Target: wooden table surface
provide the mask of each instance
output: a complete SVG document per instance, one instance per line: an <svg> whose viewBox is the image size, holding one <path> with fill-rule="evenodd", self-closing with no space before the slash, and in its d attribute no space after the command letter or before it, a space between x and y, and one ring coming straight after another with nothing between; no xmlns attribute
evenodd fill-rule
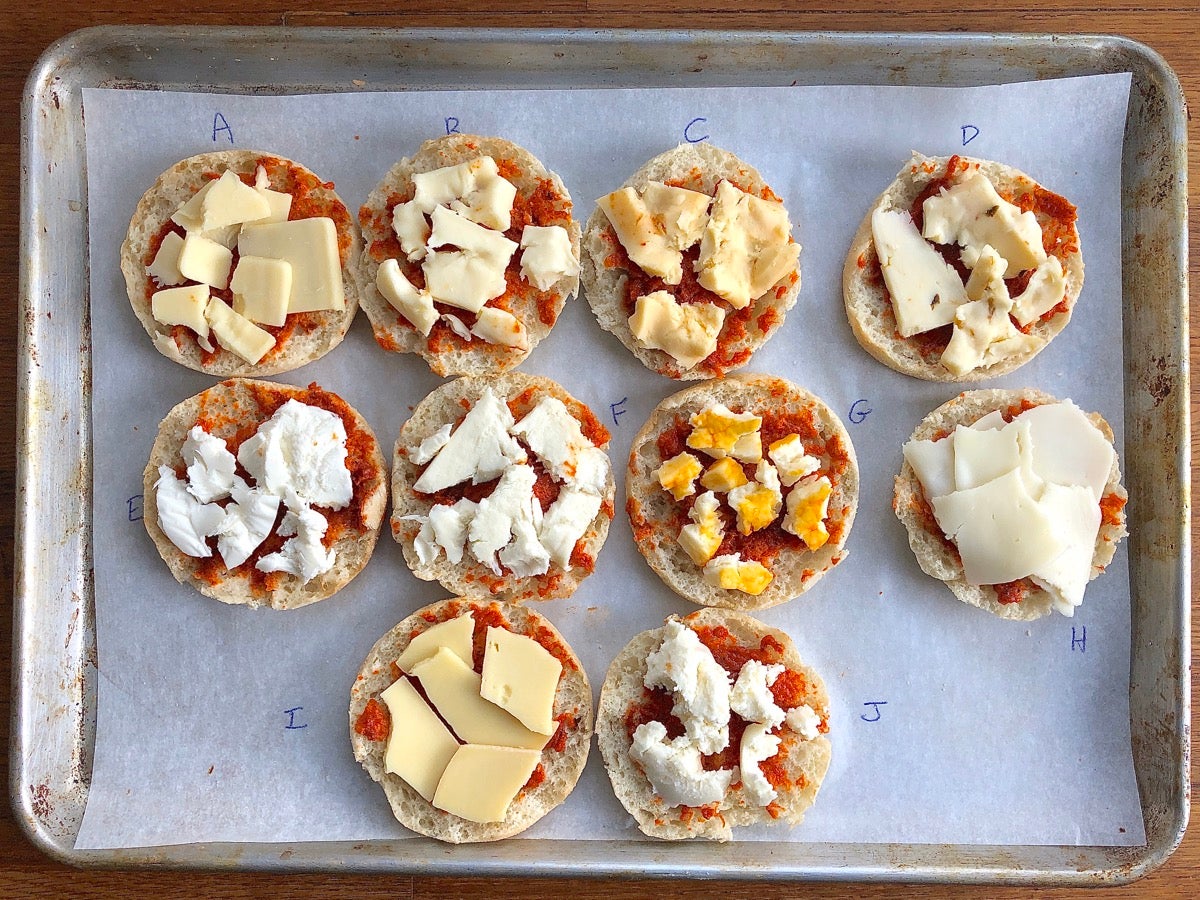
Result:
<svg viewBox="0 0 1200 900"><path fill-rule="evenodd" d="M18 265L19 103L24 78L39 55L53 40L79 27L104 24L371 26L630 27L819 30L916 30L1118 33L1146 43L1162 54L1180 77L1189 102L1200 99L1200 3L1175 0L1085 4L1068 0L966 0L953 6L921 0L843 0L809 9L785 0L674 0L653 11L637 0L517 0L506 5L460 0L415 0L401 5L403 16L381 10L388 5L369 0L316 10L301 9L278 0L193 0L156 13L145 0L80 0L64 5L2 0L0 7L0 115L7 124L0 137L0 294L10 299L0 305L0 463L0 606L12 596L15 417ZM567 893L577 898L643 896L655 892L680 896L781 897L1012 897L1078 895L1080 890L842 885L796 885L464 879L350 876L77 871L49 860L25 840L6 803L0 806L0 897L145 897L206 896L226 898L331 896L354 898L450 895L503 897ZM1200 834L1194 826L1177 852L1163 867L1127 889L1093 889L1087 896L1200 897ZM0 684L7 684L11 658L11 614L0 607ZM1195 219L1200 188L1200 148L1192 144L1189 168L1191 216ZM0 747L7 744L12 701L0 690ZM1196 284L1200 257L1192 241L1191 281Z"/></svg>

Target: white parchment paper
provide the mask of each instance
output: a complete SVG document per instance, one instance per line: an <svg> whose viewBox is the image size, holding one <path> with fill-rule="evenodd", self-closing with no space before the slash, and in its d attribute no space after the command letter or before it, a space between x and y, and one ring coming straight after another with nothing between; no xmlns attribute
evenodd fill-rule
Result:
<svg viewBox="0 0 1200 900"><path fill-rule="evenodd" d="M989 386L1041 388L1102 413L1121 435L1120 160L1130 77L1118 75L966 89L856 87L373 93L278 98L106 90L86 91L93 353L94 525L100 704L91 792L76 848L108 848L210 841L312 841L405 837L378 788L353 760L348 739L348 690L372 642L404 616L446 593L411 576L386 530L365 572L334 598L287 614L223 606L173 581L140 522L141 473L159 422L174 404L214 383L159 356L128 307L117 252L138 197L164 168L194 153L233 146L282 153L331 180L353 210L394 161L447 129L505 136L531 149L569 185L580 217L648 158L686 139L706 138L756 165L789 208L802 249L803 286L796 308L747 369L786 376L818 393L845 419L858 452L863 486L848 559L806 595L760 616L791 633L806 660L823 675L832 699L833 762L818 801L801 828L739 831L738 839L822 841L1121 845L1145 842L1128 734L1129 594L1125 546L1074 617L1009 623L965 605L920 572L889 506L902 443L922 416L959 390L906 378L873 361L854 341L842 311L840 270L848 242L867 208L916 148L929 154L963 153L1013 163L1077 204L1088 279L1070 325L1034 362ZM619 493L631 438L656 403L680 386L642 368L576 298L523 368L558 380L609 425ZM574 597L539 606L575 646L597 691L610 660L634 634L694 608L664 587L637 554L621 504L596 570ZM439 383L418 358L381 352L361 314L344 344L324 359L279 379L301 385L315 380L355 404L389 450L411 407ZM595 750L576 792L523 837L630 840L640 835L613 796Z"/></svg>

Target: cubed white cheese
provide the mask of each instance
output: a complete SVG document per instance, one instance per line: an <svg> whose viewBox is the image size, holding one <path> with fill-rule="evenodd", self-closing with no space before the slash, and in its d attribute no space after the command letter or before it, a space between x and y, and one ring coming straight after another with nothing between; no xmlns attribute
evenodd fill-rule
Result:
<svg viewBox="0 0 1200 900"><path fill-rule="evenodd" d="M180 272L185 279L221 289L227 288L233 253L227 248L192 231L184 239L180 249L178 264Z"/></svg>
<svg viewBox="0 0 1200 900"><path fill-rule="evenodd" d="M292 266L286 261L262 257L244 256L239 259L229 286L234 295L234 310L254 322L277 327L285 324L292 284Z"/></svg>
<svg viewBox="0 0 1200 900"><path fill-rule="evenodd" d="M715 753L728 746L728 727L730 711L730 685L729 676L694 632L674 618L665 623L666 634L661 643L647 658L644 685L649 688L661 688L671 691L675 699L673 712L683 724L688 737L704 753Z"/></svg>
<svg viewBox="0 0 1200 900"><path fill-rule="evenodd" d="M254 478L258 487L285 500L293 510L304 505L320 506L336 510L346 508L353 496L352 476L346 464L347 450L347 433L342 419L330 411L289 399L240 446L237 459Z"/></svg>
<svg viewBox="0 0 1200 900"><path fill-rule="evenodd" d="M521 250L521 277L542 291L548 290L561 279L579 275L579 264L567 230L560 226L543 226L526 225L522 231L520 244Z"/></svg>

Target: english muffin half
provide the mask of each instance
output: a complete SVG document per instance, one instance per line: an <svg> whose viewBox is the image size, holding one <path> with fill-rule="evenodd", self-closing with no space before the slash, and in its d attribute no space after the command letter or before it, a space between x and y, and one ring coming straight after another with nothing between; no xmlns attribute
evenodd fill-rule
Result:
<svg viewBox="0 0 1200 900"><path fill-rule="evenodd" d="M229 379L180 403L161 422L144 475L144 526L176 579L224 603L289 609L325 599L340 590L364 567L373 552L386 503L386 467L373 432L363 417L340 397L313 384L306 388L245 379Z"/></svg>
<svg viewBox="0 0 1200 900"><path fill-rule="evenodd" d="M782 378L760 375L735 375L690 387L661 401L633 441L626 484L627 509L638 548L657 575L675 592L697 604L744 610L762 609L789 601L807 590L847 555L846 545L857 506L859 476L853 445L837 415L815 395Z"/></svg>
<svg viewBox="0 0 1200 900"><path fill-rule="evenodd" d="M517 366L550 331L567 301L578 289L580 228L573 218L571 197L561 179L524 148L499 137L454 134L426 141L412 157L398 161L369 196L359 215L364 235L362 303L380 346L387 351L419 353L438 376L498 374Z"/></svg>
<svg viewBox="0 0 1200 900"><path fill-rule="evenodd" d="M940 406L923 419L904 448L904 461L895 482L893 509L908 533L909 543L923 572L945 583L958 599L1006 619L1027 620L1045 616L1055 609L1070 616L1083 599L1084 587L1109 565L1124 534L1127 492L1120 482L1119 461L1110 426L1098 413L1083 413L1074 404L1033 389L968 391Z"/></svg>
<svg viewBox="0 0 1200 900"><path fill-rule="evenodd" d="M901 373L932 381L980 381L1012 372L1037 355L1067 325L1082 288L1084 273L1075 206L1011 165L959 156L926 157L916 153L867 213L853 239L843 268L843 299L851 327L860 345L879 361Z"/></svg>
<svg viewBox="0 0 1200 900"><path fill-rule="evenodd" d="M351 689L349 717L353 755L383 788L394 815L404 826L423 835L452 843L500 840L525 830L566 799L578 780L588 757L593 727L591 689L581 662L549 620L523 606L465 598L442 601L418 610L384 635L371 649ZM539 675L515 681L507 670L495 675L496 658L515 651L537 663L520 671ZM516 718L510 708L550 723ZM498 684L510 690L506 698L490 689ZM484 693L507 704L495 705Z"/></svg>
<svg viewBox="0 0 1200 900"><path fill-rule="evenodd" d="M678 380L710 379L741 367L783 323L786 312L794 305L800 289L799 245L793 240L787 210L757 170L729 152L707 143L681 145L650 160L616 191L600 199L585 228L582 278L585 295L601 327L615 335L647 368Z"/></svg>
<svg viewBox="0 0 1200 900"><path fill-rule="evenodd" d="M615 484L606 452L610 435L589 408L550 379L514 372L491 378L460 378L435 390L417 405L396 441L392 478L393 510L391 528L414 575L424 580L437 580L450 592L517 601L568 597L593 570L614 513Z"/></svg>
<svg viewBox="0 0 1200 900"><path fill-rule="evenodd" d="M260 151L231 150L200 154L177 163L161 175L137 204L121 253L121 267L132 307L159 352L181 365L219 377L267 375L289 371L321 357L341 343L359 306L358 268L361 246L358 228L332 185L295 161Z"/></svg>
<svg viewBox="0 0 1200 900"><path fill-rule="evenodd" d="M731 839L733 827L779 822L797 826L814 801L830 763L829 701L821 678L803 663L789 635L740 612L707 608L635 636L611 663L602 688L596 725L598 742L615 794L646 835L671 840L699 837L722 841Z"/></svg>

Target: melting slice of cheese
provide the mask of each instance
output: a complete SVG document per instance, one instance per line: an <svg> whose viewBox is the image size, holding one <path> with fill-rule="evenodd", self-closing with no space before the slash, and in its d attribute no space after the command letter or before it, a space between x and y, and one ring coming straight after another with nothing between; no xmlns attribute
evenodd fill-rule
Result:
<svg viewBox="0 0 1200 900"><path fill-rule="evenodd" d="M963 248L962 260L969 269L974 267L985 245L992 246L1007 263L1004 277L1012 277L1024 270L1034 268L1046 259L1041 228L1034 213L1030 211L1023 212L1015 205L1002 198L983 172L975 171L939 193L926 199L923 206L924 225L923 234L926 239L941 244L955 243Z"/></svg>
<svg viewBox="0 0 1200 900"><path fill-rule="evenodd" d="M662 222L656 222L644 199L631 187L625 187L597 200L597 205L603 210L631 261L648 274L661 278L667 285L678 285L682 280L682 254L661 230Z"/></svg>
<svg viewBox="0 0 1200 900"><path fill-rule="evenodd" d="M163 325L183 325L193 330L201 340L206 340L210 329L204 313L209 301L209 289L207 285L198 284L156 291L151 298L151 310L154 319Z"/></svg>
<svg viewBox="0 0 1200 900"><path fill-rule="evenodd" d="M650 182L641 189L641 197L658 232L662 233L668 246L679 251L688 249L700 240L708 220L708 208L713 198L707 194L658 182Z"/></svg>
<svg viewBox="0 0 1200 900"><path fill-rule="evenodd" d="M435 807L468 820L481 823L499 822L504 820L511 802L530 778L540 759L540 752L499 746L486 746L470 744L460 747L446 768L432 802Z"/></svg>
<svg viewBox="0 0 1200 900"><path fill-rule="evenodd" d="M549 741L549 736L531 731L510 714L480 695L481 676L449 649L441 646L435 654L415 665L411 674L418 679L424 692L439 714L450 726L458 737L468 742L539 750Z"/></svg>
<svg viewBox="0 0 1200 900"><path fill-rule="evenodd" d="M278 327L285 324L292 283L292 269L290 263L281 260L251 256L240 257L229 285L234 295L234 310L257 323Z"/></svg>
<svg viewBox="0 0 1200 900"><path fill-rule="evenodd" d="M147 273L156 280L159 285L171 286L181 284L185 279L179 269L179 257L183 242L183 238L177 233L172 231L166 234L151 264L147 269Z"/></svg>
<svg viewBox="0 0 1200 900"><path fill-rule="evenodd" d="M876 208L871 217L872 237L901 337L907 337L954 322L955 308L968 300L963 283L956 270L932 247L925 241L905 211Z"/></svg>
<svg viewBox="0 0 1200 900"><path fill-rule="evenodd" d="M634 314L628 321L632 334L642 347L666 351L685 369L690 369L717 350L718 339L725 317L725 311L714 304L702 303L679 304L667 291L656 291L637 298Z"/></svg>
<svg viewBox="0 0 1200 900"><path fill-rule="evenodd" d="M699 283L727 301L738 310L764 294L796 267L800 246L791 241L791 226L783 203L764 200L742 191L726 180L718 184L710 216L702 237L696 267Z"/></svg>
<svg viewBox="0 0 1200 900"><path fill-rule="evenodd" d="M468 665L473 665L473 639L474 621L472 613L468 611L452 619L436 624L412 639L396 661L396 665L405 673L411 673L416 665L433 655L441 648L446 647Z"/></svg>
<svg viewBox="0 0 1200 900"><path fill-rule="evenodd" d="M271 213L271 206L263 194L246 184L232 171L226 170L205 194L200 205L200 227L203 232L267 218Z"/></svg>
<svg viewBox="0 0 1200 900"><path fill-rule="evenodd" d="M180 249L178 264L180 272L187 280L209 285L218 289L227 288L230 269L232 265L232 252L220 244L204 237L197 233L189 233L184 239Z"/></svg>
<svg viewBox="0 0 1200 900"><path fill-rule="evenodd" d="M427 291L416 288L402 272L397 261L389 258L379 265L376 276L376 285L380 293L394 309L398 312L423 335L427 336L438 319L438 313L434 307L432 295Z"/></svg>
<svg viewBox="0 0 1200 900"><path fill-rule="evenodd" d="M488 626L481 676L480 696L510 713L531 731L550 736L555 733L558 724L552 716L555 695L563 665L544 647L532 638L493 626Z"/></svg>
<svg viewBox="0 0 1200 900"><path fill-rule="evenodd" d="M379 695L388 708L391 724L385 752L384 765L386 772L398 775L425 799L432 802L445 769L460 746L454 737L407 679L402 676Z"/></svg>
<svg viewBox="0 0 1200 900"><path fill-rule="evenodd" d="M275 337L235 311L216 297L211 297L205 309L205 315L214 335L223 347L249 363L256 364L275 346Z"/></svg>
<svg viewBox="0 0 1200 900"><path fill-rule="evenodd" d="M333 220L327 217L313 217L265 224L248 224L242 227L238 240L239 256L260 256L287 261L292 267L292 288L288 305L288 313L346 309L337 234Z"/></svg>

